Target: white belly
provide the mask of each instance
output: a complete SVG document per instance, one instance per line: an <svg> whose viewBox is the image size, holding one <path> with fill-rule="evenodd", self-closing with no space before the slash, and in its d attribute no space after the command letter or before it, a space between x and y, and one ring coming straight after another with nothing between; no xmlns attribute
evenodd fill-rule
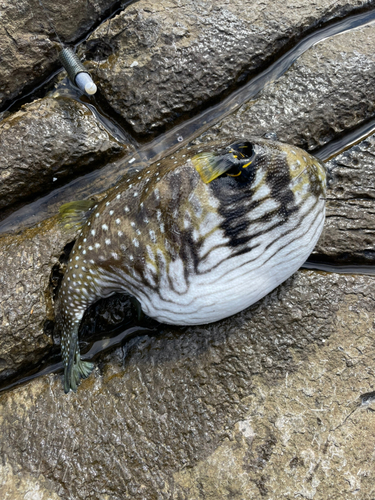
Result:
<svg viewBox="0 0 375 500"><path fill-rule="evenodd" d="M145 313L163 323L186 325L194 325L214 322L234 314L248 307L259 300L293 274L306 260L315 246L323 228L325 212L323 199L312 210L308 201L298 213L285 223L252 240L252 250L239 256L230 257L232 250L227 245L209 253L207 258L201 261L197 273L191 274L187 282L184 275L184 263L176 261L170 266L157 293L149 289L135 294L140 301ZM221 239L226 244L223 234L215 233L216 243ZM302 219L301 225L296 223ZM311 204L316 200L310 199Z"/></svg>

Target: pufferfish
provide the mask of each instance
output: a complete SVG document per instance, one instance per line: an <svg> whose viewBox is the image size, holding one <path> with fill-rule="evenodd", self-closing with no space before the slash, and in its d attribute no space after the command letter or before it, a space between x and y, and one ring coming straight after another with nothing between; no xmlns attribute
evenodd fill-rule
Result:
<svg viewBox="0 0 375 500"><path fill-rule="evenodd" d="M325 215L326 170L320 161L299 148L272 140L251 137L224 145L218 142L186 148L129 176L113 188L100 203L89 201L68 203L61 208L62 220L67 227L80 224L80 232L71 253L55 307L57 328L61 336L65 391L76 390L81 378L88 377L94 364L81 360L78 342L79 326L85 310L98 299L120 292L128 292L139 302L144 313L163 323L181 325L196 325L214 322L239 312L259 300L293 274L305 261L313 249L322 231Z"/></svg>

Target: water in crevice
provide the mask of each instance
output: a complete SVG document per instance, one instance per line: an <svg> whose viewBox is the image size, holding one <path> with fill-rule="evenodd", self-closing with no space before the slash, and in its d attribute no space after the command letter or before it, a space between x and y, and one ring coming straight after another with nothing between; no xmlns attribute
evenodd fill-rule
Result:
<svg viewBox="0 0 375 500"><path fill-rule="evenodd" d="M343 135L331 141L322 147L311 152L315 156L325 162L326 162L362 141L371 135L375 132L375 118L374 118L354 129L347 132Z"/></svg>
<svg viewBox="0 0 375 500"><path fill-rule="evenodd" d="M101 124L105 129L115 140L121 144L126 145L130 144L139 149L140 145L132 136L129 131L110 116L106 112L103 108L100 98L99 92L92 96L84 95L81 90L73 85L68 78L61 81L55 90L48 95L50 98L70 98L82 104L88 108L97 122Z"/></svg>
<svg viewBox="0 0 375 500"><path fill-rule="evenodd" d="M163 156L171 153L195 138L219 121L239 108L243 103L256 96L267 84L276 80L284 74L300 55L317 43L327 38L349 30L356 29L375 22L375 11L372 11L354 15L329 25L316 31L305 38L268 68L220 103L206 110L197 116L172 129L149 143L139 147L136 153L79 178L16 211L0 223L0 234L19 230L25 227L31 226L56 213L60 204L70 201L87 198L105 190L114 185L129 169L142 168L150 161L156 161ZM99 122L120 142L129 139L125 131L111 120L108 116L104 116L91 102L81 100L91 111ZM321 158L329 158L346 148L346 135L319 150L316 154ZM354 130L348 139L351 145L359 140ZM373 124L368 124L367 135L373 130ZM71 98L81 99L76 95L72 93ZM359 137L363 137L365 132L361 131Z"/></svg>
<svg viewBox="0 0 375 500"><path fill-rule="evenodd" d="M318 260L316 260L312 257L303 264L302 268L316 271L320 271L330 273L344 274L353 275L358 275L375 276L375 266L362 264L357 265L355 264L340 264L325 262Z"/></svg>
<svg viewBox="0 0 375 500"><path fill-rule="evenodd" d="M92 343L90 348L86 353L81 356L82 359L91 361L107 351L116 349L132 339L144 335L154 335L157 330L139 326L134 326L126 329L119 329L119 333L113 332L114 336L98 340ZM36 378L52 373L58 373L64 369L63 363L61 360L61 355L60 350L52 349L44 358L41 362L28 370L24 371L23 375L12 377L10 383L6 382L0 385L0 393L10 390L13 388L28 382Z"/></svg>

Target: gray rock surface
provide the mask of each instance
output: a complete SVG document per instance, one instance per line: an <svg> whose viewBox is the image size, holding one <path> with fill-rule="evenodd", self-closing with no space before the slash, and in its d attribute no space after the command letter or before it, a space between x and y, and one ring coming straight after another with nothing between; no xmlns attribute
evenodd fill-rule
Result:
<svg viewBox="0 0 375 500"><path fill-rule="evenodd" d="M229 115L206 133L200 140L209 140L221 137L230 137L234 135L262 135L271 131L277 133L279 140L294 144L307 150L312 150L324 145L341 134L374 117L375 111L375 90L373 77L375 69L375 55L373 49L375 42L375 26L372 24L356 30L349 31L322 41L301 55L285 74L274 82L267 85L256 97L245 103L235 112Z"/></svg>
<svg viewBox="0 0 375 500"><path fill-rule="evenodd" d="M53 490L53 483L51 486L49 482L42 479L36 479L31 475L26 473L19 468L13 468L12 465L5 461L0 464L0 494L1 498L9 500L16 500L20 499L25 500L59 500L60 498Z"/></svg>
<svg viewBox="0 0 375 500"><path fill-rule="evenodd" d="M138 134L148 134L158 131L184 117L190 112L226 93L236 85L255 72L280 53L287 45L318 25L340 17L360 7L369 7L374 2L317 0L310 2L273 0L257 1L243 0L207 2L191 0L178 1L168 0L158 3L148 0L141 0L127 8L113 19L105 23L90 36L86 44L86 57L93 60L92 67L96 69L99 61L97 73L101 91L114 110L123 116Z"/></svg>
<svg viewBox="0 0 375 500"><path fill-rule="evenodd" d="M109 160L129 151L130 147L118 144L98 123L89 110L82 104L69 98L45 98L26 105L19 111L0 122L0 140L2 155L0 163L0 210L24 199L29 199L37 194L48 192L65 180L99 167L103 165Z"/></svg>
<svg viewBox="0 0 375 500"><path fill-rule="evenodd" d="M3 379L13 374L22 366L39 362L53 344L52 336L45 331L45 327L54 317L51 289L52 268L59 265L59 259L66 244L74 239L74 235L72 231L65 233L60 230L56 217L46 221L38 227L26 230L20 235L4 236L0 238L0 261L1 265L0 280L0 378Z"/></svg>
<svg viewBox="0 0 375 500"><path fill-rule="evenodd" d="M93 25L98 22L104 12L114 4L113 0L91 0L87 2L83 0L76 0L72 2L57 2L50 0L42 0L42 6L40 0L3 0L1 5L0 46L1 75L0 82L0 109L15 98L23 89L32 87L37 82L45 78L59 66L58 59L58 53L61 49L53 29L57 31L59 38L65 43L75 42L88 32Z"/></svg>
<svg viewBox="0 0 375 500"><path fill-rule="evenodd" d="M375 136L373 135L326 163L329 171L329 189L327 194L326 215L326 221L323 233L312 255L336 263L375 263Z"/></svg>
<svg viewBox="0 0 375 500"><path fill-rule="evenodd" d="M0 397L0 451L3 458L28 477L53 483L53 491L63 499L137 499L292 498L343 499L356 492L359 498L371 498L374 493L373 433L375 429L372 404L360 408L360 395L373 390L373 358L374 277L347 276L301 271L256 305L230 319L209 326L183 329L167 329L157 338L144 337L114 354L83 383L77 393L63 394L60 375L43 377Z"/></svg>

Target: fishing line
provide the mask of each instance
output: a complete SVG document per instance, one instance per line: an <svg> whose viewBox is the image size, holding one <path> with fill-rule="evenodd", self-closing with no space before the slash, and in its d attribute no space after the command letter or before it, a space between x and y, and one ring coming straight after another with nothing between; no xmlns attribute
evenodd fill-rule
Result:
<svg viewBox="0 0 375 500"><path fill-rule="evenodd" d="M38 0L39 3L44 12L47 19L59 42L61 46L62 48L63 46L63 44L51 19L49 16L47 11L42 2L42 0Z"/></svg>

